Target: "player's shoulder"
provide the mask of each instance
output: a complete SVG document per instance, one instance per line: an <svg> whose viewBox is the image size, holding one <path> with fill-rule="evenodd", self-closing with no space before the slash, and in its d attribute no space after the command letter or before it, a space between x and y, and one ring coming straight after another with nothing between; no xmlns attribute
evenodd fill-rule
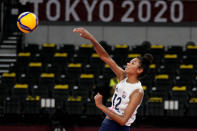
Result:
<svg viewBox="0 0 197 131"><path fill-rule="evenodd" d="M136 95L143 96L144 95L144 91L143 88L136 88L133 92L133 94L138 94Z"/></svg>

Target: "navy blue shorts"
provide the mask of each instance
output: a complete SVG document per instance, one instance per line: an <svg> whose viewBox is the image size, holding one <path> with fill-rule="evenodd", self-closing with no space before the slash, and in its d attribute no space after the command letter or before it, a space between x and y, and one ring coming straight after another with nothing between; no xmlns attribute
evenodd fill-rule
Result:
<svg viewBox="0 0 197 131"><path fill-rule="evenodd" d="M120 125L116 122L112 120L107 119L105 118L102 123L100 128L99 131L130 131L130 127L128 126L122 126Z"/></svg>

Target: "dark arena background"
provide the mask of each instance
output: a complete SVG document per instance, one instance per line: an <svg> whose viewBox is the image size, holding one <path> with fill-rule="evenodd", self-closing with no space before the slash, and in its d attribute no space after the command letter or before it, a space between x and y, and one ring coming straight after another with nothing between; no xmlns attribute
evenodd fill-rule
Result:
<svg viewBox="0 0 197 131"><path fill-rule="evenodd" d="M104 96L103 102L106 106L110 106L113 89L116 84L116 80L115 76L108 66L101 61L93 48L92 44L87 40L80 38L78 34L71 32L76 27L83 27L89 30L117 63L124 68L127 62L133 58L150 52L154 57L148 76L141 80L144 91L144 98L138 111L136 120L131 126L131 131L197 131L197 36L197 0L1 0L0 3L0 131L91 131L97 131L106 115L96 108L93 97L97 92L101 92ZM18 15L27 10L36 14L39 20L39 24L36 30L28 34L22 33L16 26Z"/></svg>

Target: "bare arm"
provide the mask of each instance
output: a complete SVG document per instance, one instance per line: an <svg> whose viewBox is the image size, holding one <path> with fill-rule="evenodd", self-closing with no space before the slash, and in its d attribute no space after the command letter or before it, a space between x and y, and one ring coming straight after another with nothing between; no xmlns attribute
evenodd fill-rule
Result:
<svg viewBox="0 0 197 131"><path fill-rule="evenodd" d="M102 95L98 94L95 97L95 101L96 105L99 109L105 113L112 119L118 123L123 126L127 122L134 112L136 108L141 102L141 101L143 98L143 94L144 94L142 90L137 90L130 96L130 100L128 105L125 110L123 115L119 115L115 113L102 104Z"/></svg>
<svg viewBox="0 0 197 131"><path fill-rule="evenodd" d="M124 79L126 75L125 74L124 70L116 64L116 63L109 55L105 50L97 41L93 36L93 35L89 33L86 29L82 28L76 28L72 31L75 32L79 32L81 37L82 37L91 41L94 46L95 49L100 58L101 59L107 64L108 64L114 73L115 73L119 80L120 80Z"/></svg>

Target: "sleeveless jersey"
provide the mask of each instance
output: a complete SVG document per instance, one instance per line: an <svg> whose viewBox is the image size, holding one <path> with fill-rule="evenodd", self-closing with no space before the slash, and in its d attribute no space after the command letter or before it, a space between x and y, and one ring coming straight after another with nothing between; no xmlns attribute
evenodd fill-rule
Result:
<svg viewBox="0 0 197 131"><path fill-rule="evenodd" d="M126 81L128 78L127 76L126 78L119 82L116 86L115 91L112 98L112 104L110 108L109 109L118 114L121 115L125 112L124 111L128 104L130 99L130 95L137 89L139 89L143 90L140 80L138 83L134 83L134 84L126 82ZM132 122L133 123L136 118L136 116L137 110L140 105L141 104L139 104L132 115L126 123L125 125L128 126L130 126Z"/></svg>

